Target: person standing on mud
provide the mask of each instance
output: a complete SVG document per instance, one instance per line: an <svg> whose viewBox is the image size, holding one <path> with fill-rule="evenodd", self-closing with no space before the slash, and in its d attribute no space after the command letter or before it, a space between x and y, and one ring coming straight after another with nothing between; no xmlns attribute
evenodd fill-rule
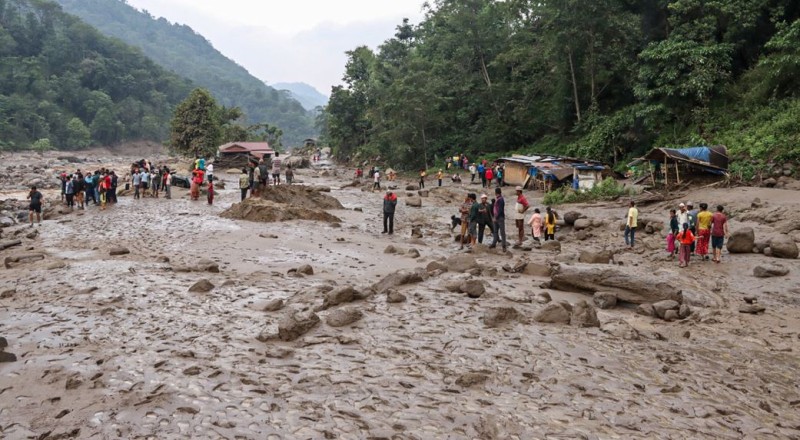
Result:
<svg viewBox="0 0 800 440"><path fill-rule="evenodd" d="M626 218L626 224L624 233L624 237L625 243L631 250L634 248L635 240L635 234L638 224L638 210L635 206L635 201L630 201L629 209Z"/></svg>
<svg viewBox="0 0 800 440"><path fill-rule="evenodd" d="M258 184L260 177L260 170L254 162L250 161L247 165L248 181L250 193L250 197L255 197L258 193Z"/></svg>
<svg viewBox="0 0 800 440"><path fill-rule="evenodd" d="M539 209L535 207L534 213L529 221L529 224L531 227L533 238L538 244L541 240L543 228L543 220Z"/></svg>
<svg viewBox="0 0 800 440"><path fill-rule="evenodd" d="M713 256L712 260L716 263L720 263L723 244L725 239L730 237L727 219L726 215L724 213L724 207L721 205L717 205L717 211L712 215L711 240L713 251Z"/></svg>
<svg viewBox="0 0 800 440"><path fill-rule="evenodd" d="M425 187L425 176L429 175L428 174L424 169L420 170L419 171L419 189L424 189Z"/></svg>
<svg viewBox="0 0 800 440"><path fill-rule="evenodd" d="M244 201L246 199L248 190L251 186L247 168L242 168L241 173L239 177L239 186L241 194L241 201Z"/></svg>
<svg viewBox="0 0 800 440"><path fill-rule="evenodd" d="M437 174L438 186L441 187L444 174L442 169L439 169L439 170Z"/></svg>
<svg viewBox="0 0 800 440"><path fill-rule="evenodd" d="M707 209L708 205L705 203L700 203L700 210L697 215L697 237L696 254L703 260L708 260L708 251L711 234L711 230L710 232L713 217L712 213Z"/></svg>
<svg viewBox="0 0 800 440"><path fill-rule="evenodd" d="M84 210L84 199L85 183L79 169L73 179L73 187L75 195L75 199L78 209Z"/></svg>
<svg viewBox="0 0 800 440"><path fill-rule="evenodd" d="M479 179L481 180L482 186L482 187L486 188L485 168L484 164L481 162L477 167L476 169L478 174Z"/></svg>
<svg viewBox="0 0 800 440"><path fill-rule="evenodd" d="M30 199L29 210L29 217L30 227L34 227L34 214L36 214L37 222L39 226L41 226L42 210L43 197L42 193L38 191L36 186L32 186L28 195L26 199Z"/></svg>
<svg viewBox="0 0 800 440"><path fill-rule="evenodd" d="M288 185L292 185L293 179L293 170L291 165L287 165L285 175L286 182Z"/></svg>
<svg viewBox="0 0 800 440"><path fill-rule="evenodd" d="M471 182L469 183L474 183L476 177L477 169L475 163L472 163L469 168L469 171L471 175Z"/></svg>
<svg viewBox="0 0 800 440"><path fill-rule="evenodd" d="M272 175L275 186L280 184L280 176L281 170L282 160L279 156L279 152L275 152L275 156L272 161Z"/></svg>
<svg viewBox="0 0 800 440"><path fill-rule="evenodd" d="M693 202L687 202L687 206L689 223L690 229L697 239L697 218L698 210L694 209ZM694 240L691 245L691 254L694 254L695 252L697 240Z"/></svg>
<svg viewBox="0 0 800 440"><path fill-rule="evenodd" d="M207 180L209 183L213 182L214 168L214 167L213 163L208 163L206 166L206 174Z"/></svg>
<svg viewBox="0 0 800 440"><path fill-rule="evenodd" d="M74 208L74 188L73 177L74 176L70 175L66 178L66 182L64 186L64 194L66 202L66 206L72 211Z"/></svg>
<svg viewBox="0 0 800 440"><path fill-rule="evenodd" d="M521 186L517 186L515 189L517 197L515 208L515 222L518 232L518 239L515 246L520 247L523 243L525 235L524 226L526 213L530 206L523 193L523 190Z"/></svg>
<svg viewBox="0 0 800 440"><path fill-rule="evenodd" d="M141 173L140 174L141 188L141 192L142 196L146 197L147 196L147 192L149 188L149 173L146 169L142 169Z"/></svg>
<svg viewBox="0 0 800 440"><path fill-rule="evenodd" d="M394 218L397 202L397 197L390 189L386 194L383 200L383 230L382 234L387 234L392 235L394 227Z"/></svg>
<svg viewBox="0 0 800 440"><path fill-rule="evenodd" d="M260 182L259 188L263 187L264 188L268 187L270 182L269 174L270 168L269 163L262 157L259 162L258 166L260 178Z"/></svg>
<svg viewBox="0 0 800 440"><path fill-rule="evenodd" d="M691 230L689 223L684 223L683 226L682 232L679 233L677 238L680 243L679 258L679 267L688 267L690 261L691 247L695 241L695 237Z"/></svg>
<svg viewBox="0 0 800 440"><path fill-rule="evenodd" d="M489 204L489 197L484 193L481 197L481 202L479 207L478 205L478 243L483 244L483 234L487 226L489 227L489 231L494 235L494 228L492 225L492 208Z"/></svg>
<svg viewBox="0 0 800 440"><path fill-rule="evenodd" d="M374 182L373 185L373 190L380 190L380 172L378 169L374 169L372 176Z"/></svg>
<svg viewBox="0 0 800 440"><path fill-rule="evenodd" d="M465 242L468 242L469 228L469 216L472 205L471 195L467 194L459 210L461 226L460 231L460 243L461 245L459 249L463 250Z"/></svg>
<svg viewBox="0 0 800 440"><path fill-rule="evenodd" d="M468 231L470 239L469 245L470 249L476 244L477 240L478 217L479 217L480 204L477 200L477 195L472 192L469 196L472 203L469 214L469 224Z"/></svg>
<svg viewBox="0 0 800 440"><path fill-rule="evenodd" d="M555 240L555 231L557 219L557 216L551 207L547 207L544 220L545 234L544 241Z"/></svg>
<svg viewBox="0 0 800 440"><path fill-rule="evenodd" d="M494 203L493 213L494 225L493 239L492 244L488 247L495 248L499 240L501 243L503 252L506 252L507 248L507 242L505 228L505 202L501 188L495 188L496 199Z"/></svg>
<svg viewBox="0 0 800 440"><path fill-rule="evenodd" d="M171 173L169 169L165 167L164 171L163 172L165 173L164 178L164 184L165 198L167 199L171 199L172 174Z"/></svg>
<svg viewBox="0 0 800 440"><path fill-rule="evenodd" d="M491 167L487 167L484 172L485 182L485 187L491 188L492 183L494 176L494 175L493 171Z"/></svg>

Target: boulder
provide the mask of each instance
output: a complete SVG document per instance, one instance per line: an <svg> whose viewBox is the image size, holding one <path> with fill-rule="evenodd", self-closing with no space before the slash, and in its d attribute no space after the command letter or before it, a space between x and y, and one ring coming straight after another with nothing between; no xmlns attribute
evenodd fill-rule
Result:
<svg viewBox="0 0 800 440"><path fill-rule="evenodd" d="M277 337L283 341L291 341L295 340L312 329L319 324L320 320L319 316L314 313L309 313L305 314L297 312L292 312L285 315L278 323L278 332Z"/></svg>
<svg viewBox="0 0 800 440"><path fill-rule="evenodd" d="M354 301L357 295L357 291L351 286L336 288L326 294L321 307L321 310L326 310L337 305Z"/></svg>
<svg viewBox="0 0 800 440"><path fill-rule="evenodd" d="M614 260L614 253L609 250L605 250L597 252L592 251L588 250L583 250L580 254L578 261L581 263L592 264L608 264Z"/></svg>
<svg viewBox="0 0 800 440"><path fill-rule="evenodd" d="M109 255L112 256L119 256L123 255L130 254L130 250L127 248L123 246L114 246L116 247L112 247L109 251Z"/></svg>
<svg viewBox="0 0 800 440"><path fill-rule="evenodd" d="M393 289L390 289L387 293L387 303L401 303L406 301L407 300L406 296L401 293L400 293Z"/></svg>
<svg viewBox="0 0 800 440"><path fill-rule="evenodd" d="M422 201L421 197L417 196L413 196L411 197L407 197L405 201L406 201L406 205L410 207L422 207Z"/></svg>
<svg viewBox="0 0 800 440"><path fill-rule="evenodd" d="M196 264L194 270L200 272L219 273L220 271L218 263L212 260L203 258L199 260Z"/></svg>
<svg viewBox="0 0 800 440"><path fill-rule="evenodd" d="M400 250L398 249L393 245L389 245L385 248L384 253L387 254L395 254L400 253Z"/></svg>
<svg viewBox="0 0 800 440"><path fill-rule="evenodd" d="M679 310L680 305L677 301L671 300L665 300L663 301L659 301L653 304L653 308L656 315L661 318L664 319L667 311L672 310Z"/></svg>
<svg viewBox="0 0 800 440"><path fill-rule="evenodd" d="M800 251L794 240L790 236L783 234L769 240L769 248L771 249L773 257L788 259L796 259L800 255Z"/></svg>
<svg viewBox="0 0 800 440"><path fill-rule="evenodd" d="M574 223L574 229L577 231L587 229L591 227L593 222L589 219L583 218L579 218L581 219L577 219Z"/></svg>
<svg viewBox="0 0 800 440"><path fill-rule="evenodd" d="M681 319L685 319L689 317L692 313L692 310L690 306L685 304L682 304L679 309L678 314L679 318Z"/></svg>
<svg viewBox="0 0 800 440"><path fill-rule="evenodd" d="M653 305L648 303L643 303L645 304L640 304L636 309L636 313L640 315L651 317L655 317L655 311Z"/></svg>
<svg viewBox="0 0 800 440"><path fill-rule="evenodd" d="M620 319L614 319L616 320L606 321L601 325L600 330L603 332L625 340L639 340L641 337L640 333L629 323L627 321Z"/></svg>
<svg viewBox="0 0 800 440"><path fill-rule="evenodd" d="M570 325L580 327L600 327L600 323L597 316L594 306L582 300L574 304L570 319Z"/></svg>
<svg viewBox="0 0 800 440"><path fill-rule="evenodd" d="M426 267L426 271L428 272L432 272L439 271L446 272L448 271L448 267L444 264L440 262L436 261L431 261Z"/></svg>
<svg viewBox="0 0 800 440"><path fill-rule="evenodd" d="M757 266L753 269L753 273L755 277L761 278L765 278L783 276L787 275L789 273L789 269L782 266L768 264L766 265L761 265Z"/></svg>
<svg viewBox="0 0 800 440"><path fill-rule="evenodd" d="M611 292L606 292L600 291L594 293L593 298L593 302L598 308L603 309L610 309L615 307L617 303L617 297L615 293Z"/></svg>
<svg viewBox="0 0 800 440"><path fill-rule="evenodd" d="M678 310L671 309L666 311L663 317L664 320L670 322L677 320L679 318L679 314Z"/></svg>
<svg viewBox="0 0 800 440"><path fill-rule="evenodd" d="M571 315L569 310L566 309L562 303L550 303L540 310L533 316L533 321L541 323L552 323L569 324L571 319Z"/></svg>
<svg viewBox="0 0 800 440"><path fill-rule="evenodd" d="M270 301L263 305L262 310L268 312L277 311L283 308L285 304L284 300L282 299L273 299L275 300L270 300Z"/></svg>
<svg viewBox="0 0 800 440"><path fill-rule="evenodd" d="M519 319L520 315L518 311L512 307L493 307L485 310L483 318L484 324L488 327L497 327L506 322Z"/></svg>
<svg viewBox="0 0 800 440"><path fill-rule="evenodd" d="M727 250L731 253L751 253L755 244L755 234L753 228L745 228L739 229L733 232L727 242Z"/></svg>
<svg viewBox="0 0 800 440"><path fill-rule="evenodd" d="M202 293L208 292L214 289L215 287L209 280L205 279L201 279L194 284L189 288L189 292Z"/></svg>
<svg viewBox="0 0 800 440"><path fill-rule="evenodd" d="M466 294L471 298L480 298L486 291L484 283L480 280L466 280L461 282L459 286L459 291Z"/></svg>
<svg viewBox="0 0 800 440"><path fill-rule="evenodd" d="M390 274L374 285L373 287L377 293L383 293L392 288L404 285L422 282L424 279L423 274L427 275L425 271L421 269L418 269L413 271L407 270L400 270Z"/></svg>
<svg viewBox="0 0 800 440"><path fill-rule="evenodd" d="M480 266L474 256L467 254L454 254L447 258L444 264L449 272L466 272L473 269L480 269Z"/></svg>
<svg viewBox="0 0 800 440"><path fill-rule="evenodd" d="M606 291L614 293L619 300L637 304L658 302L664 300L673 300L678 302L682 301L681 290L675 281L680 278L676 273L666 270L658 270L654 272L644 272L635 267L623 266L612 266L581 264L570 264L558 263L553 268L551 284L552 288L569 291L590 292Z"/></svg>
<svg viewBox="0 0 800 440"><path fill-rule="evenodd" d="M550 241L546 241L541 245L540 249L546 251L560 252L561 250L561 242L556 240L548 240Z"/></svg>
<svg viewBox="0 0 800 440"><path fill-rule="evenodd" d="M548 265L534 262L528 262L525 266L522 273L526 275L540 277L550 277L550 268Z"/></svg>
<svg viewBox="0 0 800 440"><path fill-rule="evenodd" d="M423 238L422 227L423 226L418 225L414 225L413 227L412 225L411 237L414 238Z"/></svg>
<svg viewBox="0 0 800 440"><path fill-rule="evenodd" d="M405 191L418 191L419 189L420 188L416 185L410 184L412 185L407 185L405 189L407 190Z"/></svg>
<svg viewBox="0 0 800 440"><path fill-rule="evenodd" d="M345 307L333 310L326 318L326 323L332 327L342 327L353 323L359 320L363 317L363 312L357 308L350 306L352 307Z"/></svg>
<svg viewBox="0 0 800 440"><path fill-rule="evenodd" d="M568 212L563 215L563 219L566 225L573 226L577 220L583 217L584 217L581 213L572 211Z"/></svg>
<svg viewBox="0 0 800 440"><path fill-rule="evenodd" d="M307 264L303 265L298 268L297 267L297 272L306 275L313 275L314 273L313 267Z"/></svg>
<svg viewBox="0 0 800 440"><path fill-rule="evenodd" d="M765 312L766 308L758 304L746 304L739 307L739 313L755 314L759 314Z"/></svg>
<svg viewBox="0 0 800 440"><path fill-rule="evenodd" d="M407 256L413 259L419 258L420 257L420 253L417 249L413 248L412 248L408 250L406 254Z"/></svg>
<svg viewBox="0 0 800 440"><path fill-rule="evenodd" d="M418 191L418 195L423 198L425 198L429 197L429 190L425 189L422 189Z"/></svg>
<svg viewBox="0 0 800 440"><path fill-rule="evenodd" d="M552 300L551 295L547 292L542 292L538 294L535 296L534 301L540 304L547 304L551 302Z"/></svg>

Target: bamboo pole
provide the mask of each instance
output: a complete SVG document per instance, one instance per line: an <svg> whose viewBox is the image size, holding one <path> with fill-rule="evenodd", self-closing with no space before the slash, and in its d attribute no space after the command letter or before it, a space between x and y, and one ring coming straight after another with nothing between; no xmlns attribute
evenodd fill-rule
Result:
<svg viewBox="0 0 800 440"><path fill-rule="evenodd" d="M664 173L665 187L668 187L668 173L669 169L668 164L668 159L669 158L665 157L664 168Z"/></svg>
<svg viewBox="0 0 800 440"><path fill-rule="evenodd" d="M653 166L651 162L648 162L652 182L654 189L656 186L655 167Z"/></svg>
<svg viewBox="0 0 800 440"><path fill-rule="evenodd" d="M677 184L680 185L681 181L680 182L679 170L678 161L675 161L675 165L676 175Z"/></svg>

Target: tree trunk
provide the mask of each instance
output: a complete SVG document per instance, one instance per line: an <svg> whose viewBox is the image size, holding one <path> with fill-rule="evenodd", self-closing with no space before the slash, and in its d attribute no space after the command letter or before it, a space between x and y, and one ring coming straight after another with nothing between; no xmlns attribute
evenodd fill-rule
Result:
<svg viewBox="0 0 800 440"><path fill-rule="evenodd" d="M568 59L569 63L573 89L573 96L575 104L577 120L579 124L582 120L581 111L578 92L574 64L573 59L573 53L571 49L568 49Z"/></svg>
<svg viewBox="0 0 800 440"><path fill-rule="evenodd" d="M557 264L552 271L552 288L570 291L583 291L588 292L607 291L614 292L620 300L637 304L657 302L663 300L674 300L682 303L682 286L675 280L680 280L676 273L664 270L653 273L646 273L635 268L596 264Z"/></svg>

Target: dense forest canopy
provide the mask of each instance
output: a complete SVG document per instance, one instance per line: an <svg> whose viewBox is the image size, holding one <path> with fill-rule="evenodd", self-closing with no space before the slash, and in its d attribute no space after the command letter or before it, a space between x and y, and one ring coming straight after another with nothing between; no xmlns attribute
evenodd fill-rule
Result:
<svg viewBox="0 0 800 440"><path fill-rule="evenodd" d="M800 159L800 3L795 0L592 0L436 0L427 5L425 19L416 26L404 21L392 37L375 51L363 46L349 51L343 86L334 87L327 110L317 121L338 157L381 157L402 168L418 167L450 153L494 153L514 151L560 153L618 162L656 146L727 145L734 154L758 162Z"/></svg>
<svg viewBox="0 0 800 440"><path fill-rule="evenodd" d="M131 139L164 140L169 132L169 122L174 106L190 92L191 86L188 81L157 66L138 51L116 40L105 37L79 19L64 13L56 3L40 0L0 0L0 149L27 148L34 143L45 148L74 149L96 144L108 145Z"/></svg>
<svg viewBox="0 0 800 440"><path fill-rule="evenodd" d="M145 11L138 11L123 0L57 0L66 11L78 16L104 33L137 47L162 67L188 78L196 84L209 90L220 105L241 108L244 114L243 124L267 123L282 128L286 143L298 145L306 138L317 135L312 115L286 92L277 90L251 75L247 70L219 52L203 37L187 25L173 24L163 18L155 18Z"/></svg>

